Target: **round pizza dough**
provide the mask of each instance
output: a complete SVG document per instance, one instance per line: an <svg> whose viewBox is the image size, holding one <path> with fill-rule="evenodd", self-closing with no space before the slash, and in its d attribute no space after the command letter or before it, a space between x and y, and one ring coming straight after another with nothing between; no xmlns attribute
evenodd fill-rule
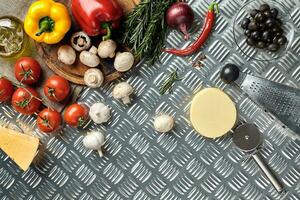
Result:
<svg viewBox="0 0 300 200"><path fill-rule="evenodd" d="M216 138L222 136L230 131L236 123L237 113L235 105L228 95L221 90L216 88L207 88L202 90L196 94L192 101L190 113L190 119L193 126L196 131L200 134L208 138Z"/></svg>

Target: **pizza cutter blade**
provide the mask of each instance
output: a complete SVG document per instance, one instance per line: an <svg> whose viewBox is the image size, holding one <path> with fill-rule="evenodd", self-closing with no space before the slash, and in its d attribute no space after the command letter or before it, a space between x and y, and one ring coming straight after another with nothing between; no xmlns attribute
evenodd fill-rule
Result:
<svg viewBox="0 0 300 200"><path fill-rule="evenodd" d="M261 170L265 175L277 191L277 192L281 193L283 191L283 187L279 180L276 177L271 171L265 163L257 150L257 148L261 145L262 141L262 139L261 134L257 128L254 124L243 124L236 128L233 135L233 143L240 149L245 152L249 153L253 153L251 156L255 161Z"/></svg>

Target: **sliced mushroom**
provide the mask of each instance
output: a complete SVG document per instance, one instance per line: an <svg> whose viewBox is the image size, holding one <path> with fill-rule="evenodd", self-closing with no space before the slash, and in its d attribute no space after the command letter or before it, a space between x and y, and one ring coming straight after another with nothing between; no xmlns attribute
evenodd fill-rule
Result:
<svg viewBox="0 0 300 200"><path fill-rule="evenodd" d="M82 51L80 54L80 61L85 65L89 67L97 67L100 63L100 58L96 55L97 53L97 48L94 46L93 45L89 51Z"/></svg>
<svg viewBox="0 0 300 200"><path fill-rule="evenodd" d="M73 48L77 51L82 51L87 49L90 48L91 44L91 40L89 36L84 32L80 31L81 32L77 32L72 35L71 40L71 44Z"/></svg>
<svg viewBox="0 0 300 200"><path fill-rule="evenodd" d="M84 81L87 86L92 88L96 88L101 86L104 80L104 77L102 72L100 72L102 71L96 68L92 68L94 69L89 69L85 72L84 77Z"/></svg>

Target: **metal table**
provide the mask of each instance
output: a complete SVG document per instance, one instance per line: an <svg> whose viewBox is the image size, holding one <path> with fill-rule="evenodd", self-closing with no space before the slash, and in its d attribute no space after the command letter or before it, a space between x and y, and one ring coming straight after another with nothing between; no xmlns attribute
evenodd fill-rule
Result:
<svg viewBox="0 0 300 200"><path fill-rule="evenodd" d="M237 87L224 85L220 80L218 74L219 69L226 63L232 62L242 66L247 72L262 76L272 80L300 88L300 0L289 0L281 1L291 13L296 32L291 49L287 55L272 63L254 61L242 55L234 43L232 32L233 17L240 6L248 1L236 0L220 0L221 13L217 19L214 32L201 51L206 57L201 68L191 67L201 53L185 58L162 54L159 61L153 66L144 65L133 73L125 75L121 80L126 80L135 87L134 102L126 107L111 97L112 83L96 90L86 89L79 101L89 104L100 101L108 104L112 111L112 118L109 123L102 125L92 124L87 128L103 130L107 135L104 158L99 158L96 152L86 150L82 143L84 131L65 126L59 135L50 139L46 150L44 159L39 165L33 166L23 174L4 153L0 151L0 199L53 199L57 200L68 199L119 199L163 199L167 200L176 199L245 199L254 200L258 199L273 200L289 199L294 200L300 199L300 142L291 138L289 130L282 127L278 120L271 116L255 104ZM189 122L189 107L192 96L204 87L218 87L224 89L236 103L240 120L256 124L264 135L265 141L261 152L268 165L275 171L287 190L285 195L278 194L251 159L233 146L230 134L214 140L205 139L195 132ZM152 127L154 113L167 112L176 118L175 129L168 134L157 134ZM23 19L27 5L32 1L0 0L0 14L13 14ZM176 67L183 80L175 84L172 94L159 96L158 88L163 78ZM31 127L35 127L35 118L17 114L10 106L2 105L0 109L0 120L5 123L13 122L16 118ZM197 13L197 27L201 25L208 6L209 0L194 0L189 2ZM178 47L186 45L177 32L172 31L167 39L167 44ZM1 60L1 71L11 74L12 62ZM46 140L48 136L43 135L34 128L34 133ZM196 38L199 33L194 33L191 37Z"/></svg>

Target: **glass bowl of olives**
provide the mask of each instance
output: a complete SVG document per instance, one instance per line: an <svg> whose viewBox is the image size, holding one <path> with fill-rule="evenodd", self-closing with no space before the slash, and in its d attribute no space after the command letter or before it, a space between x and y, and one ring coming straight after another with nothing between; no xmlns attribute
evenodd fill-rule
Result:
<svg viewBox="0 0 300 200"><path fill-rule="evenodd" d="M293 41L294 33L294 27L291 15L286 7L282 4L278 2L270 0L255 0L247 3L242 7L240 9L237 13L234 20L233 31L234 39L239 51L240 51L249 58L262 61L273 61L285 55L290 48Z"/></svg>

